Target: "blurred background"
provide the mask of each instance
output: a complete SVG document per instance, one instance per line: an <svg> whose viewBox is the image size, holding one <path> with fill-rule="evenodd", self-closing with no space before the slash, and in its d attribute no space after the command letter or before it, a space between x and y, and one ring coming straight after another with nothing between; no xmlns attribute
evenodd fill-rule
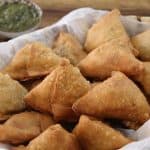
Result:
<svg viewBox="0 0 150 150"><path fill-rule="evenodd" d="M139 20L146 21L150 21L149 17L147 16L150 16L150 0L31 0L34 2L38 4L44 11L41 27L48 25L56 21L60 18L66 14L70 11L78 8L85 7L92 7L98 9L105 9L109 10L114 8L118 8L121 10L122 14L129 15L135 15L137 16ZM142 19L141 17L142 15Z"/></svg>

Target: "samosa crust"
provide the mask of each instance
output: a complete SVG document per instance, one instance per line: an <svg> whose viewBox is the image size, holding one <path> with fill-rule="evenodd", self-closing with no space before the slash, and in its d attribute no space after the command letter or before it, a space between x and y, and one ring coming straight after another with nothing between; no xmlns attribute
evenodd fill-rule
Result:
<svg viewBox="0 0 150 150"><path fill-rule="evenodd" d="M117 9L113 10L107 14L100 18L100 20L94 24L93 25L89 30L87 34L87 37L85 43L85 47L88 52L89 52L94 49L105 43L115 39L123 39L123 41L129 41L129 38L120 20L120 14L119 10L115 10Z"/></svg>
<svg viewBox="0 0 150 150"><path fill-rule="evenodd" d="M66 64L62 64L62 65L58 67L49 75L36 87L27 94L25 98L26 103L33 108L38 110L43 111L49 112L53 114L55 119L58 120L73 120L75 119L75 115L73 111L72 110L72 105L77 99L85 94L90 88L90 84L81 74L78 68L74 67L66 62Z"/></svg>
<svg viewBox="0 0 150 150"><path fill-rule="evenodd" d="M17 114L16 114L11 117L5 123L0 125L0 133L3 133L1 134L0 135L0 142L8 143L13 144L19 144L30 141L32 139L36 137L51 125L55 123L54 122L52 119L52 117L44 114L42 114L35 112L25 112Z"/></svg>
<svg viewBox="0 0 150 150"><path fill-rule="evenodd" d="M88 116L81 116L79 122L76 126L73 132L77 138L82 149L87 150L112 150L120 148L125 145L132 141L130 140L124 136L119 132L105 124L100 121L96 120L97 119L86 117Z"/></svg>
<svg viewBox="0 0 150 150"><path fill-rule="evenodd" d="M150 62L143 62L144 67L144 71L140 74L134 77L134 79L140 83L144 90L146 94L146 95L150 95Z"/></svg>
<svg viewBox="0 0 150 150"><path fill-rule="evenodd" d="M138 55L141 60L146 61L150 61L150 30L146 30L146 31L139 34L131 38L132 43L137 50L139 51L139 55Z"/></svg>
<svg viewBox="0 0 150 150"><path fill-rule="evenodd" d="M87 55L78 65L81 71L85 76L90 77L104 79L108 77L110 77L112 71L120 71L124 73L129 76L131 76L139 74L142 72L144 67L143 66L142 62L141 62L135 58L135 57L132 53L127 45L121 41L118 41L114 40L110 42L108 42L106 43L97 48Z"/></svg>
<svg viewBox="0 0 150 150"><path fill-rule="evenodd" d="M115 72L112 76L103 82L97 85L86 94L82 97L77 100L73 105L73 110L76 112L80 114L86 114L97 117L102 118L113 118L137 122L142 124L150 118L150 107L145 97L138 87L129 79L122 73L120 72Z"/></svg>
<svg viewBox="0 0 150 150"><path fill-rule="evenodd" d="M53 53L51 49L47 47L43 44L38 42L34 42L24 46L24 47L17 52L8 66L6 66L2 72L4 73L8 73L12 78L19 80L25 80L37 77L43 76L48 74L60 64L63 59L63 58L60 57Z"/></svg>
<svg viewBox="0 0 150 150"><path fill-rule="evenodd" d="M30 142L28 146L27 145L26 150L80 150L78 143L75 136L72 134L63 129L60 125L55 125L50 127L46 130L39 136Z"/></svg>
<svg viewBox="0 0 150 150"><path fill-rule="evenodd" d="M18 112L24 110L25 108L24 97L27 93L27 91L19 82L12 79L7 75L4 75L0 73L0 121L2 121L8 119L12 112L13 113Z"/></svg>
<svg viewBox="0 0 150 150"><path fill-rule="evenodd" d="M86 56L86 53L84 51L82 46L79 42L72 34L63 32L60 32L58 37L54 43L53 48L53 52L54 52L58 55L62 57L64 57L70 60L71 64L76 65Z"/></svg>

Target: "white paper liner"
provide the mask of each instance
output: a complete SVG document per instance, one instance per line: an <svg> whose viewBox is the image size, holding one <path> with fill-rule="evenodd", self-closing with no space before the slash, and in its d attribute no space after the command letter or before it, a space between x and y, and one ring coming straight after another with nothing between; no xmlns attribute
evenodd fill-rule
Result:
<svg viewBox="0 0 150 150"><path fill-rule="evenodd" d="M54 25L50 26L34 32L18 37L7 42L1 42L0 45L0 69L1 69L8 64L16 52L26 44L35 41L39 41L44 43L48 46L51 47L54 40L57 35L60 31L67 31L71 33L78 38L81 43L83 44L85 40L86 35L89 28L95 22L102 16L108 12L106 11L97 10L90 8L82 8L74 11L73 11L64 17ZM141 127L136 131L132 130L130 130L120 129L126 134L136 140L140 140L140 141L129 144L122 148L120 149L123 150L150 150L150 120L149 120ZM121 19L129 35L132 36L144 31L148 29L150 29L150 24L137 21L137 20L123 16L122 15ZM9 148L5 147L7 148L0 148L0 150L8 150Z"/></svg>

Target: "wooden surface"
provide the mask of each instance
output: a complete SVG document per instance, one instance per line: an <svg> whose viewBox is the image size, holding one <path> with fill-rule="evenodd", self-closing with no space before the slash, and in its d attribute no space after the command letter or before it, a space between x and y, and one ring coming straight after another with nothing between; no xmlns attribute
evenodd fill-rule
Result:
<svg viewBox="0 0 150 150"><path fill-rule="evenodd" d="M66 16L66 12L52 11L47 11L49 10L43 12L43 16L42 21L40 27L41 28L48 26L54 23L64 16L65 14Z"/></svg>
<svg viewBox="0 0 150 150"><path fill-rule="evenodd" d="M39 5L44 9L49 10L63 11L67 11L67 12L72 10L75 9L83 7L90 7L98 9L109 9L117 8L121 10L124 14L133 15L137 15L150 16L150 0L31 0L33 1Z"/></svg>
<svg viewBox="0 0 150 150"><path fill-rule="evenodd" d="M54 23L60 19L65 15L70 12L58 11L45 10L43 13L43 17L42 20L41 25L40 27L42 28L46 26L48 26ZM150 17L148 16L141 16L137 15L137 17L133 12L133 14L131 13L126 12L122 13L124 15L128 15L133 17L134 18L138 17L137 18L137 19L142 21L145 22L150 22Z"/></svg>

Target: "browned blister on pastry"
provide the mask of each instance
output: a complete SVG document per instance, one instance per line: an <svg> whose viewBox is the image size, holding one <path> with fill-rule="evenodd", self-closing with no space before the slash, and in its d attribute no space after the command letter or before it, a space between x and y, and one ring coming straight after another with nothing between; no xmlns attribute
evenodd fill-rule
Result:
<svg viewBox="0 0 150 150"><path fill-rule="evenodd" d="M46 130L40 135L36 138L32 140L26 148L26 150L80 150L78 143L75 136L72 134L68 132L59 125L58 124L50 127Z"/></svg>
<svg viewBox="0 0 150 150"><path fill-rule="evenodd" d="M73 131L73 132L76 136L82 149L85 150L114 150L120 148L125 145L132 141L131 140L124 136L118 131L103 123L93 118L90 118L86 116L81 116L79 122Z"/></svg>
<svg viewBox="0 0 150 150"><path fill-rule="evenodd" d="M23 48L19 50L13 58L9 65L4 68L3 72L6 73L8 73L12 78L20 80L24 80L36 77L40 77L41 76L46 75L51 72L54 68L56 68L62 60L62 58L53 53L51 49L47 47L43 44L38 42L34 42L24 46Z"/></svg>
<svg viewBox="0 0 150 150"><path fill-rule="evenodd" d="M123 120L127 120L137 122L141 124L148 120L150 117L150 107L145 97L138 87L129 79L122 73L120 72L114 72L114 74L109 78L103 82L97 85L86 94L82 97L77 100L73 105L73 110L78 113L82 114L86 114L97 117L102 118L114 118Z"/></svg>
<svg viewBox="0 0 150 150"><path fill-rule="evenodd" d="M36 137L41 133L47 128L51 125L55 123L54 122L51 117L52 116L44 115L46 114L42 114L35 112L25 112L21 113L14 115L3 124L0 125L0 133L3 133L1 134L0 135L0 142L15 144L19 144L30 141L32 139Z"/></svg>
<svg viewBox="0 0 150 150"><path fill-rule="evenodd" d="M146 30L146 31L139 34L131 38L132 43L137 50L138 48L139 54L139 58L144 61L150 61L150 30Z"/></svg>
<svg viewBox="0 0 150 150"><path fill-rule="evenodd" d="M63 32L60 32L60 33L55 42L54 43L53 47L53 51L58 55L62 57L64 57L70 60L71 64L75 65L79 63L86 55L86 53L84 51L82 46L79 42L72 34Z"/></svg>
<svg viewBox="0 0 150 150"><path fill-rule="evenodd" d="M73 111L72 110L72 105L77 99L85 94L90 88L90 84L81 74L78 68L73 66L66 62L66 64L63 64L58 67L49 75L44 79L42 83L41 83L27 94L25 98L26 103L33 108L42 111L50 112L53 113L55 119L58 120L73 120L75 119L75 115Z"/></svg>
<svg viewBox="0 0 150 150"><path fill-rule="evenodd" d="M112 40L116 40L120 39L124 42L130 42L130 40L126 32L122 23L121 24L120 15L120 11L115 9L104 16L100 18L100 20L94 24L93 25L89 30L87 34L87 37L85 43L85 47L87 51L90 51L98 47L103 44ZM129 47L131 48L130 50L136 55L138 54L136 50L132 47L133 48Z"/></svg>
<svg viewBox="0 0 150 150"><path fill-rule="evenodd" d="M126 43L124 43L121 41L112 40L111 42L108 42L102 45L94 50L85 57L78 65L81 71L85 76L92 77L96 77L102 79L109 77L112 71L119 71L123 72L129 76L136 75L142 72L143 70L143 64L138 60L135 57L130 50L130 49Z"/></svg>
<svg viewBox="0 0 150 150"><path fill-rule="evenodd" d="M139 82L142 86L144 90L147 95L150 95L150 62L143 62L144 67L144 71L140 74L136 76L135 77L134 79Z"/></svg>
<svg viewBox="0 0 150 150"><path fill-rule="evenodd" d="M0 121L2 121L8 119L12 112L13 113L18 112L24 110L25 108L24 97L27 93L27 91L19 82L12 79L7 75L4 75L0 73Z"/></svg>

